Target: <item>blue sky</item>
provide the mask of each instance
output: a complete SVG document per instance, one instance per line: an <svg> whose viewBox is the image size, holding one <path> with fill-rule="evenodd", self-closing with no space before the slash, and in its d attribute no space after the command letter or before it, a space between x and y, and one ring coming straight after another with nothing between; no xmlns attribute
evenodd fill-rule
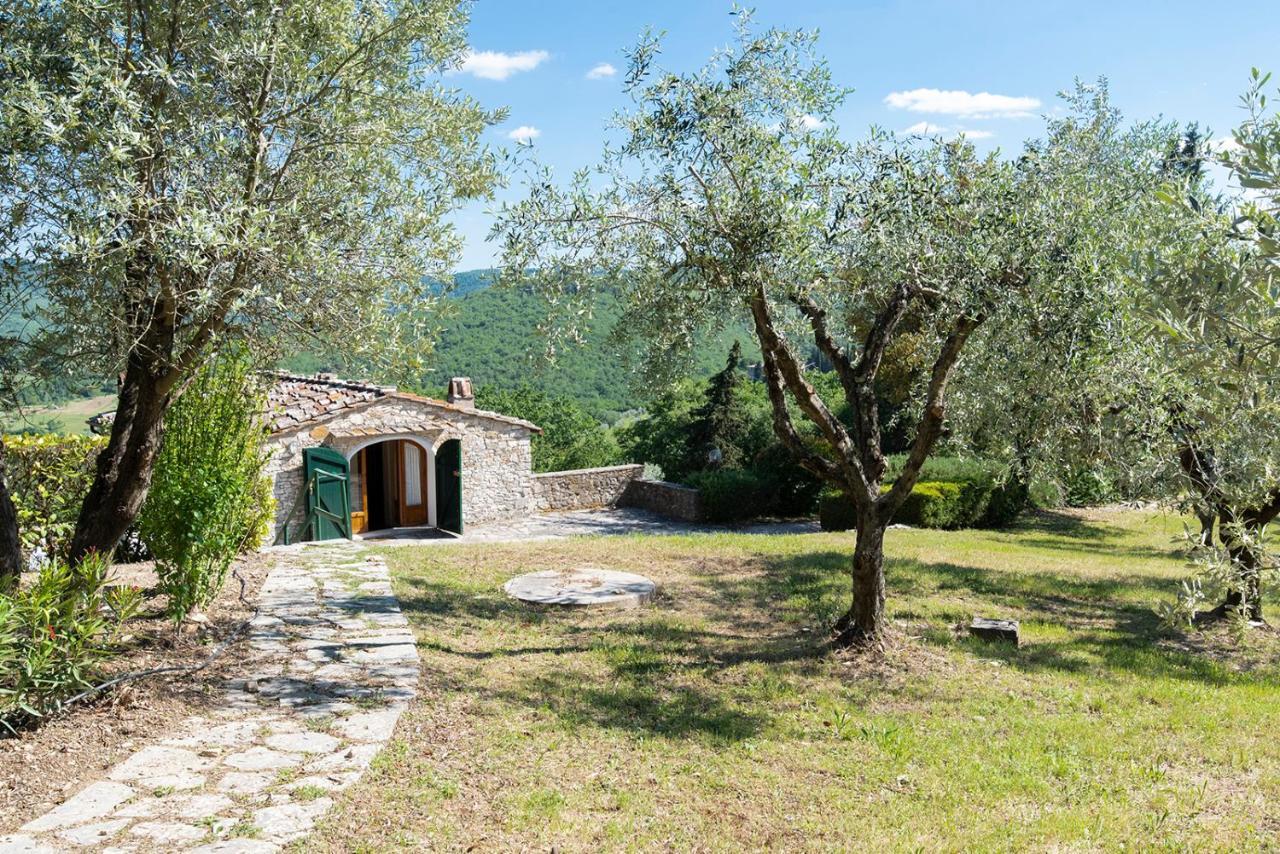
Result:
<svg viewBox="0 0 1280 854"><path fill-rule="evenodd" d="M1198 120L1222 137L1239 119L1238 101L1252 65L1280 72L1280 0L1225 3L1028 0L1024 2L836 2L763 0L755 4L757 24L819 29L820 45L839 83L855 90L835 119L847 139L856 139L873 123L899 132L924 123L947 134L964 128L980 147L1013 150L1043 127L1040 117L1055 106L1055 94L1077 78L1109 77L1114 102L1130 118L1162 116L1180 121ZM694 70L733 36L729 2L710 0L624 2L551 0L477 0L469 36L474 54L449 80L490 107L508 106L509 120L486 134L493 146L514 146L513 137L530 137L538 157L562 176L597 159L610 115L626 103L621 91L626 49L646 27L667 31L661 64L672 70ZM485 242L493 203L468 205L454 220L466 243L459 270L491 265L496 247ZM515 182L499 196L513 199L521 190Z"/></svg>

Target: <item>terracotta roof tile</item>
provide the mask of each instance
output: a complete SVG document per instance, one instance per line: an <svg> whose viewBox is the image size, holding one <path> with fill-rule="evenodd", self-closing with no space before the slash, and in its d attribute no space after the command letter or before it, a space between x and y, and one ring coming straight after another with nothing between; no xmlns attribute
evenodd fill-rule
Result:
<svg viewBox="0 0 1280 854"><path fill-rule="evenodd" d="M363 407L383 398L395 398L424 404L449 411L523 427L541 434L541 428L525 420L488 411L461 407L444 401L398 391L392 386L379 386L367 381L349 381L325 374L305 376L277 372L272 374L277 381L268 392L268 409L271 431L275 433L297 428L348 409Z"/></svg>
<svg viewBox="0 0 1280 854"><path fill-rule="evenodd" d="M369 384L342 380L329 375L302 376L275 372L276 383L268 390L268 413L272 432L278 432L300 426L326 416L385 397L395 389Z"/></svg>

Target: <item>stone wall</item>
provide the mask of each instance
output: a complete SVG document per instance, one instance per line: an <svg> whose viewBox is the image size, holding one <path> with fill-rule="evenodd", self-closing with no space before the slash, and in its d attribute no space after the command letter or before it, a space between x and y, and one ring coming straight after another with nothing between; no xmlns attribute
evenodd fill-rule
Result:
<svg viewBox="0 0 1280 854"><path fill-rule="evenodd" d="M669 482L644 479L635 479L628 484L625 492L619 502L620 506L642 508L676 520L688 522L703 522L703 513L699 491L695 488Z"/></svg>
<svg viewBox="0 0 1280 854"><path fill-rule="evenodd" d="M532 479L533 509L539 512L543 512L616 506L630 483L643 474L644 465L622 465L606 467L534 474Z"/></svg>
<svg viewBox="0 0 1280 854"><path fill-rule="evenodd" d="M266 471L273 479L277 513L273 539L279 536L284 519L304 488L303 449L325 445L349 457L358 449L373 442L396 439L414 439L428 451L428 468L434 478L434 449L448 439L460 439L462 454L463 525L526 518L532 509L531 431L525 427L485 417L482 413L462 412L408 399L387 397L367 406L350 410L318 426L311 425L272 435L268 443L273 452ZM305 511L301 507L289 522L292 536L298 536ZM434 496L428 488L428 501L434 504Z"/></svg>

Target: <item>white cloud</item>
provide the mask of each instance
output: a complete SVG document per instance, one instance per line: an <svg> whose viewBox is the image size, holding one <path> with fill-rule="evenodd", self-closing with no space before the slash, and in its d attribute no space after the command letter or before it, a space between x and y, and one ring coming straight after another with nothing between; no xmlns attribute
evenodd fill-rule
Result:
<svg viewBox="0 0 1280 854"><path fill-rule="evenodd" d="M798 121L800 128L807 131L811 131L821 129L824 125L822 120L810 114L803 114Z"/></svg>
<svg viewBox="0 0 1280 854"><path fill-rule="evenodd" d="M1242 148L1238 142L1232 137L1219 137L1210 139L1207 146L1210 151L1217 154L1224 154L1238 151Z"/></svg>
<svg viewBox="0 0 1280 854"><path fill-rule="evenodd" d="M994 137L994 132L979 129L953 128L934 124L926 121L920 121L906 128L901 132L907 135L934 136L946 135L948 139L956 139L963 136L966 140L973 141Z"/></svg>
<svg viewBox="0 0 1280 854"><path fill-rule="evenodd" d="M479 78L500 81L504 80L516 73L532 70L549 58L550 54L545 49L512 53L489 51L469 51L465 54L459 70Z"/></svg>
<svg viewBox="0 0 1280 854"><path fill-rule="evenodd" d="M529 144L541 135L541 131L533 126L523 125L508 132L507 138L521 144Z"/></svg>
<svg viewBox="0 0 1280 854"><path fill-rule="evenodd" d="M948 130L948 128L930 123L925 121L920 121L904 129L903 133L911 135L934 135L944 133Z"/></svg>
<svg viewBox="0 0 1280 854"><path fill-rule="evenodd" d="M617 73L617 69L610 63L604 62L596 65L587 72L586 79L599 79L612 77Z"/></svg>
<svg viewBox="0 0 1280 854"><path fill-rule="evenodd" d="M986 92L972 93L961 90L944 90L922 88L906 91L892 92L884 98L884 103L891 108L915 112L951 115L972 119L991 118L1018 118L1032 115L1031 111L1040 106L1040 101L1034 97L998 95Z"/></svg>

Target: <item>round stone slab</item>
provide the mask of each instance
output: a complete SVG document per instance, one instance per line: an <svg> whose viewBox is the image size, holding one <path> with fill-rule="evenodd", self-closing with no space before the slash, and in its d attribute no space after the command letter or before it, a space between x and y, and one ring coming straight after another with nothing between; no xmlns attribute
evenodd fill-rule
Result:
<svg viewBox="0 0 1280 854"><path fill-rule="evenodd" d="M506 582L504 589L509 596L529 604L574 607L615 608L635 608L651 601L656 593L656 584L651 580L638 574L587 567L567 570L546 570L520 575Z"/></svg>

